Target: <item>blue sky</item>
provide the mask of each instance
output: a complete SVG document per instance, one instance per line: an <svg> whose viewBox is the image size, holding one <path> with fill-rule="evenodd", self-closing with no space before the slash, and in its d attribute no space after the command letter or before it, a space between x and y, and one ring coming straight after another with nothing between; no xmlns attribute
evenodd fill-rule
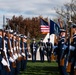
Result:
<svg viewBox="0 0 76 75"><path fill-rule="evenodd" d="M21 15L25 18L28 17L35 17L41 15L44 17L49 17L50 19L56 17L56 13L54 8L58 7L59 8L63 5L68 2L70 2L70 0L0 0L0 25L4 24L2 22L3 18L2 20L3 15L5 15L5 17L10 18L14 15L18 16Z"/></svg>

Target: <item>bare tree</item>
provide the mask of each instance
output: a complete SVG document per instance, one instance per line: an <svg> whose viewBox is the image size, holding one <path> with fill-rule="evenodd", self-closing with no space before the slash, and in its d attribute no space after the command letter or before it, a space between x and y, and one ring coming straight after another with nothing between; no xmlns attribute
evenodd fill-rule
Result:
<svg viewBox="0 0 76 75"><path fill-rule="evenodd" d="M62 18L66 18L67 22L68 21L71 19L75 24L76 22L76 0L71 0L71 2L69 3L64 4L64 6L59 9L57 8L55 9L57 14L59 14Z"/></svg>

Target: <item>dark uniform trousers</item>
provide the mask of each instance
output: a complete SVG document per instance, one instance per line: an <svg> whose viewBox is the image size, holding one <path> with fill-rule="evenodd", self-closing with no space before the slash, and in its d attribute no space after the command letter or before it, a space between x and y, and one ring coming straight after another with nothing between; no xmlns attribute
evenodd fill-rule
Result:
<svg viewBox="0 0 76 75"><path fill-rule="evenodd" d="M16 60L16 66L15 71L15 75L18 75L20 72L21 61Z"/></svg>
<svg viewBox="0 0 76 75"><path fill-rule="evenodd" d="M21 68L22 72L24 70L26 70L27 60L27 43L24 42L24 47L26 60L22 60L21 63Z"/></svg>
<svg viewBox="0 0 76 75"><path fill-rule="evenodd" d="M18 75L20 73L20 68L21 68L21 61L16 60L16 68L15 68L15 75ZM15 41L16 44L17 40ZM17 45L15 44L15 45ZM17 47L15 46L15 47Z"/></svg>

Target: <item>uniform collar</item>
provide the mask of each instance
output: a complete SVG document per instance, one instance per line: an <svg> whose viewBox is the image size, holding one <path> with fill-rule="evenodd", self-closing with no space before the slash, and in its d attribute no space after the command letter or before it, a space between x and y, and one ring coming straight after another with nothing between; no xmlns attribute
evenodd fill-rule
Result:
<svg viewBox="0 0 76 75"><path fill-rule="evenodd" d="M63 38L65 38L65 36L60 37Z"/></svg>
<svg viewBox="0 0 76 75"><path fill-rule="evenodd" d="M2 38L1 34L0 37Z"/></svg>
<svg viewBox="0 0 76 75"><path fill-rule="evenodd" d="M75 34L72 36L76 36L76 34Z"/></svg>
<svg viewBox="0 0 76 75"><path fill-rule="evenodd" d="M61 37L59 41L60 41L64 39L65 39L65 37Z"/></svg>
<svg viewBox="0 0 76 75"><path fill-rule="evenodd" d="M76 34L75 35L74 33L73 38L76 38Z"/></svg>

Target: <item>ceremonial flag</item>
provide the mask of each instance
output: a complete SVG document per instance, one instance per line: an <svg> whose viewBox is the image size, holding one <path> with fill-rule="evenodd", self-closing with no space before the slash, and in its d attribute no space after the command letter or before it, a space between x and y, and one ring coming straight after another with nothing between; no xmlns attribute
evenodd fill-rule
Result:
<svg viewBox="0 0 76 75"><path fill-rule="evenodd" d="M49 25L47 21L46 21L41 18L40 21L40 25L41 33L44 34L45 34L49 33Z"/></svg>
<svg viewBox="0 0 76 75"><path fill-rule="evenodd" d="M59 35L60 29L59 25L54 22L55 21L50 20L50 34L54 34Z"/></svg>

